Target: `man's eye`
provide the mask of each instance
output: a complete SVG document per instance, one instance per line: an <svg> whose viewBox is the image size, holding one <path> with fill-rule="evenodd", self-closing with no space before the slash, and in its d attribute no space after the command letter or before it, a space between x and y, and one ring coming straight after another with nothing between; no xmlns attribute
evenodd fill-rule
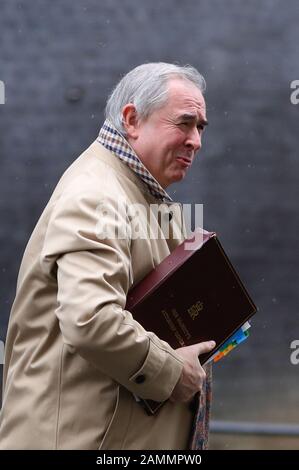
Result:
<svg viewBox="0 0 299 470"><path fill-rule="evenodd" d="M189 123L185 122L181 122L183 123L179 123L181 124L179 125L186 126L184 127L189 126Z"/></svg>
<svg viewBox="0 0 299 470"><path fill-rule="evenodd" d="M204 126L201 124L200 124L196 126L198 131L200 131L200 132L204 130ZM190 127L190 123L188 122L181 122L180 125L186 127Z"/></svg>

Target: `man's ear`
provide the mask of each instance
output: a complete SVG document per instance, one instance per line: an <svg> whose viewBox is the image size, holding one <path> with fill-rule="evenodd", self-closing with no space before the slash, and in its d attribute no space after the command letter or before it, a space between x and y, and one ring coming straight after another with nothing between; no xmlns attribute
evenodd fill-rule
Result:
<svg viewBox="0 0 299 470"><path fill-rule="evenodd" d="M124 106L122 111L123 121L123 125L126 131L127 137L130 138L134 139L138 138L138 121L136 109L134 104L130 103L129 103Z"/></svg>

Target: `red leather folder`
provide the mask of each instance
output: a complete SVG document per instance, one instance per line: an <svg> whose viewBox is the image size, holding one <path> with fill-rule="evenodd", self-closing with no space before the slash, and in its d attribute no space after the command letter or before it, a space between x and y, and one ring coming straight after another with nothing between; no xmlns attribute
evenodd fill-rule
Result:
<svg viewBox="0 0 299 470"><path fill-rule="evenodd" d="M216 347L208 353L202 354L199 358L202 365L220 348L222 344L250 318L256 313L257 309L236 271L225 252L215 233L203 231L197 231L193 237L186 240L181 244L128 293L126 309L130 311L135 319L148 331L152 331L161 339L169 343L174 349L204 341L211 340L216 341Z"/></svg>

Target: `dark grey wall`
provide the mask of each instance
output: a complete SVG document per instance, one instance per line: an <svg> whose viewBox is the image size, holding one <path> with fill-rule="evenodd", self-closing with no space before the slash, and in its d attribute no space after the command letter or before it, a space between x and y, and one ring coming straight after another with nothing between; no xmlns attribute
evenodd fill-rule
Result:
<svg viewBox="0 0 299 470"><path fill-rule="evenodd" d="M17 272L25 244L60 174L95 137L101 124L106 96L119 77L138 64L150 61L174 61L193 64L205 75L208 86L206 96L210 123L197 161L188 177L169 192L178 200L204 204L204 226L217 232L259 307L250 340L215 368L214 418L299 422L298 381L299 366L290 364L290 342L299 337L298 290L298 210L299 188L298 131L299 107L290 103L290 82L299 78L298 48L299 38L299 9L297 0L252 0L248 2L233 0L172 0L154 1L136 0L108 1L84 0L40 1L30 2L11 0L1 4L0 25L0 79L6 84L6 105L0 105L0 166L1 174L0 197L0 283L1 339L4 340L10 306L13 299Z"/></svg>

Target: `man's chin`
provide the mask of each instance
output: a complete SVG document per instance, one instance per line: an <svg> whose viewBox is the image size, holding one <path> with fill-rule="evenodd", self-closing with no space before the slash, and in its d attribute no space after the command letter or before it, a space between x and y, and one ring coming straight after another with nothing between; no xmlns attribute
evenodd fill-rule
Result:
<svg viewBox="0 0 299 470"><path fill-rule="evenodd" d="M176 183L180 181L185 178L187 172L183 170L184 171L180 170L172 174L169 178L166 184L162 185L161 186L165 189L172 184Z"/></svg>
<svg viewBox="0 0 299 470"><path fill-rule="evenodd" d="M185 178L187 171L183 170L176 172L173 176L173 177L172 181L173 183L178 182Z"/></svg>

